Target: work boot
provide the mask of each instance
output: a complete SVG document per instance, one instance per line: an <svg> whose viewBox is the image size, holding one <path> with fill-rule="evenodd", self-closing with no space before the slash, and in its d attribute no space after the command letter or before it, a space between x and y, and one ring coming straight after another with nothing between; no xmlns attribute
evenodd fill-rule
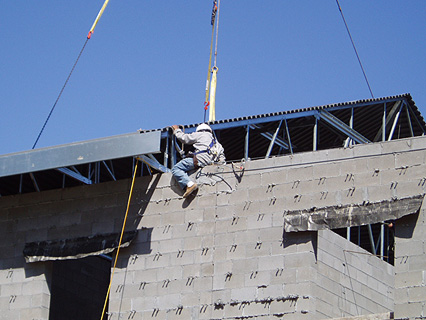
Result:
<svg viewBox="0 0 426 320"><path fill-rule="evenodd" d="M183 194L183 198L187 198L191 193L198 189L198 187L196 183L194 183L191 187L187 187L185 193Z"/></svg>

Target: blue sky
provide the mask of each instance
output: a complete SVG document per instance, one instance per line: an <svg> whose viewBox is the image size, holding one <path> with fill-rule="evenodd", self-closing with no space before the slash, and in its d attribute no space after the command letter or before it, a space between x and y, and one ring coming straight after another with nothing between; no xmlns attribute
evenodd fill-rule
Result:
<svg viewBox="0 0 426 320"><path fill-rule="evenodd" d="M36 147L46 147L133 132L139 129L156 129L175 124L189 124L202 122L211 32L210 20L212 0L173 1L169 0L111 0L83 53ZM223 119L324 105L334 103L371 98L335 0L221 0L217 64L219 70L216 103L216 119ZM0 128L0 155L31 149L86 39L87 34L105 0L64 0L22 1L0 0L1 65L0 92L1 115ZM426 2L422 0L395 1L339 0L374 94L376 98L410 93L425 118L426 114Z"/></svg>

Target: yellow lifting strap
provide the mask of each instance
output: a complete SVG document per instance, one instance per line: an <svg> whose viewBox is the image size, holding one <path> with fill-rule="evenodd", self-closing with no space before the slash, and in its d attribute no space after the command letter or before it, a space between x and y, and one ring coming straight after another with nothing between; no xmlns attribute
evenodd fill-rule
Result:
<svg viewBox="0 0 426 320"><path fill-rule="evenodd" d="M103 13L105 9L108 4L109 0L105 0L105 1L95 20L88 34L87 38L90 39L91 35L92 35L97 24Z"/></svg>
<svg viewBox="0 0 426 320"><path fill-rule="evenodd" d="M213 48L214 32L215 27L215 23L216 19L214 19L212 25L212 31L211 40L210 53L208 69L208 72L205 91L205 102L206 104L209 100L210 81L211 73L211 65Z"/></svg>
<svg viewBox="0 0 426 320"><path fill-rule="evenodd" d="M210 99L209 119L209 121L214 121L216 120L215 115L215 99L216 91L217 77L217 73L218 69L216 66L212 68L212 78L211 82Z"/></svg>

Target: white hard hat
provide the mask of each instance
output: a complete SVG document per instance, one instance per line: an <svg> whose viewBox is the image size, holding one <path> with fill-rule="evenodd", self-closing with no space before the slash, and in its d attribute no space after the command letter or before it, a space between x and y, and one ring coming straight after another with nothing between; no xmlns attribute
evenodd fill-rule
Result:
<svg viewBox="0 0 426 320"><path fill-rule="evenodd" d="M203 123L199 125L198 125L196 129L197 133L199 131L207 131L212 132L212 130L209 125L208 125L204 123Z"/></svg>

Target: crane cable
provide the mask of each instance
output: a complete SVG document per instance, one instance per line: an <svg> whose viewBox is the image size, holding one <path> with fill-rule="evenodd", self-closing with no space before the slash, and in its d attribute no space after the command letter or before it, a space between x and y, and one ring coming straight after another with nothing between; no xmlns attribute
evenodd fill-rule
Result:
<svg viewBox="0 0 426 320"><path fill-rule="evenodd" d="M370 92L372 98L374 99L374 96L368 80L360 58L356 48L352 37L347 24L342 10L338 0L336 0L337 5L342 17L344 23L351 42L357 58L363 74L367 85Z"/></svg>
<svg viewBox="0 0 426 320"><path fill-rule="evenodd" d="M125 228L129 210L131 200L133 192L134 184L138 167L138 158L136 158L136 161L133 176L130 190L128 199L127 206L121 232L120 239L118 244L117 251L115 257L113 268L108 288L103 308L100 320L102 320L104 316L109 297L111 289L112 282L115 271L118 258Z"/></svg>
<svg viewBox="0 0 426 320"><path fill-rule="evenodd" d="M210 53L208 69L206 85L205 92L204 113L204 122L206 122L206 113L208 108L210 104L209 99L210 88L211 70L212 55L213 51L214 33L216 22L216 14L218 10L217 0L213 0L213 5L211 17L212 32L211 36ZM215 58L215 62L216 64L216 60Z"/></svg>
<svg viewBox="0 0 426 320"><path fill-rule="evenodd" d="M47 117L32 147L32 149L34 149L39 141L40 137L44 130L62 94L75 68L88 42L88 41L93 33L95 28L105 9L109 1L110 0L105 0L105 1L94 22L87 36L87 38L69 74L61 90Z"/></svg>
<svg viewBox="0 0 426 320"><path fill-rule="evenodd" d="M215 115L215 99L216 95L217 77L217 72L218 70L216 62L217 62L217 48L218 38L219 22L220 4L220 0L218 0L217 16L216 31L215 52L214 65L211 71L212 71L211 89L210 92L210 104L209 117L209 121L214 121L216 120Z"/></svg>

